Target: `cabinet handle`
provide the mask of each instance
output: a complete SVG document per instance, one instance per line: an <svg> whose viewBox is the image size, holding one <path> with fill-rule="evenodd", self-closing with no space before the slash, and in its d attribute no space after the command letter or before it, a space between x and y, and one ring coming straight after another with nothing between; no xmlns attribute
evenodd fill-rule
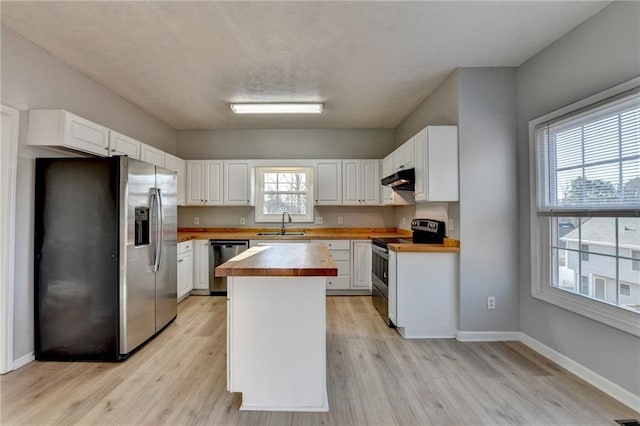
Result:
<svg viewBox="0 0 640 426"><path fill-rule="evenodd" d="M178 259L178 263L182 263L183 261L183 259L179 260Z"/></svg>
<svg viewBox="0 0 640 426"><path fill-rule="evenodd" d="M401 169L405 167L404 165L400 165L399 168Z"/></svg>

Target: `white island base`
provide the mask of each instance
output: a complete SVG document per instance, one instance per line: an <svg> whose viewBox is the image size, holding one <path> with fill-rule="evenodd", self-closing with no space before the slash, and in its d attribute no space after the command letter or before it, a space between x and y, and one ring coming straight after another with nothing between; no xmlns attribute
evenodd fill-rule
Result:
<svg viewBox="0 0 640 426"><path fill-rule="evenodd" d="M229 392L242 392L242 403L240 410L281 411L329 411L326 387L326 316L325 299L326 277L306 276L295 277L271 276L228 276L227 329L227 383Z"/></svg>

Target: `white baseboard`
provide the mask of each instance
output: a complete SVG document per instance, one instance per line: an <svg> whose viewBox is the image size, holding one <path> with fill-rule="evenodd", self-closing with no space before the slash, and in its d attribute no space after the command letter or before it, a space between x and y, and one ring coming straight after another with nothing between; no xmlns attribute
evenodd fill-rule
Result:
<svg viewBox="0 0 640 426"><path fill-rule="evenodd" d="M30 352L18 358L13 361L13 369L16 370L22 367L35 360L34 353Z"/></svg>
<svg viewBox="0 0 640 426"><path fill-rule="evenodd" d="M474 331L462 331L458 330L456 334L456 340L463 342L483 342L506 341L520 341L521 332L517 331L480 331L482 332Z"/></svg>
<svg viewBox="0 0 640 426"><path fill-rule="evenodd" d="M523 333L521 333L520 341L527 346L574 374L580 378L608 395L638 412L640 412L640 396L634 394L621 387L615 383L603 377L591 370L553 349Z"/></svg>

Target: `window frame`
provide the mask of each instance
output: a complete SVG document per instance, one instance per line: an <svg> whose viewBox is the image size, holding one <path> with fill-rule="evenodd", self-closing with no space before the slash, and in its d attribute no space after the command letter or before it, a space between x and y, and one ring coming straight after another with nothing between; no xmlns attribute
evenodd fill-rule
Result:
<svg viewBox="0 0 640 426"><path fill-rule="evenodd" d="M292 222L301 223L314 223L314 200L313 196L314 186L313 179L314 175L314 171L313 167L307 166L261 166L255 168L256 188L255 217L255 223L262 223L268 222L273 223L280 223L282 220L282 213L274 214L267 214L263 213L264 192L264 174L278 172L304 172L306 175L306 183L307 187L306 194L307 198L306 205L306 215L289 213Z"/></svg>
<svg viewBox="0 0 640 426"><path fill-rule="evenodd" d="M636 313L614 305L557 288L550 285L551 267L551 232L552 216L539 215L538 202L538 175L536 141L536 129L540 124L587 107L640 86L640 76L612 88L593 95L555 111L544 115L529 122L529 157L530 177L529 186L530 192L529 196L531 266L531 293L532 297L584 316L639 337L640 337L640 316ZM571 216L571 213L564 213L565 216Z"/></svg>

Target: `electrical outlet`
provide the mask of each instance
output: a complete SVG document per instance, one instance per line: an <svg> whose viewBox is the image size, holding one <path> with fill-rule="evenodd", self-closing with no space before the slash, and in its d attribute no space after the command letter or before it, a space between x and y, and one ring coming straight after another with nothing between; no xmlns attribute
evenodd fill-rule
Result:
<svg viewBox="0 0 640 426"><path fill-rule="evenodd" d="M339 224L343 224L344 222L343 218L342 216L338 216L337 219L337 223Z"/></svg>
<svg viewBox="0 0 640 426"><path fill-rule="evenodd" d="M241 225L245 225L246 221L245 222L245 217L240 217L239 222Z"/></svg>
<svg viewBox="0 0 640 426"><path fill-rule="evenodd" d="M487 298L487 309L492 310L496 309L496 300L495 296L490 296L488 297Z"/></svg>
<svg viewBox="0 0 640 426"><path fill-rule="evenodd" d="M194 225L199 225L200 221L200 218L198 217L194 217L193 220Z"/></svg>
<svg viewBox="0 0 640 426"><path fill-rule="evenodd" d="M323 217L319 216L318 215L315 219L315 224L320 225L324 224L323 223Z"/></svg>
<svg viewBox="0 0 640 426"><path fill-rule="evenodd" d="M450 230L450 231L454 229L454 220L452 219L448 219L448 230Z"/></svg>
<svg viewBox="0 0 640 426"><path fill-rule="evenodd" d="M405 225L406 223L406 218L404 217L402 217L401 222L402 225Z"/></svg>

